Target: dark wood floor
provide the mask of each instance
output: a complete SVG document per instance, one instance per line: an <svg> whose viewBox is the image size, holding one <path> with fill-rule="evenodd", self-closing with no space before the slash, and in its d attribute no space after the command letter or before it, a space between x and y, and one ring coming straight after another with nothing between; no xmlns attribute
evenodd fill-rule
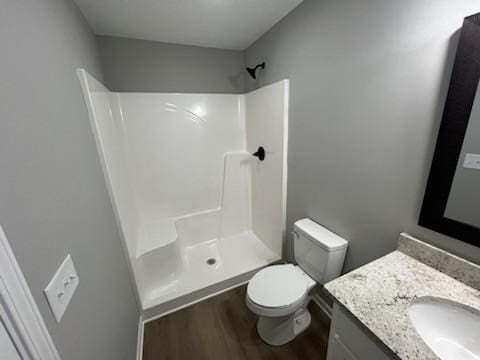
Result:
<svg viewBox="0 0 480 360"><path fill-rule="evenodd" d="M143 360L184 360L188 359L203 360L226 360L265 359L272 360L283 359L294 360L325 359L330 321L314 303L310 304L312 319L310 327L293 341L280 347L273 347L266 344L259 338L256 332L256 316L248 310L245 304L245 297L246 287L242 286L154 321L145 324Z"/></svg>

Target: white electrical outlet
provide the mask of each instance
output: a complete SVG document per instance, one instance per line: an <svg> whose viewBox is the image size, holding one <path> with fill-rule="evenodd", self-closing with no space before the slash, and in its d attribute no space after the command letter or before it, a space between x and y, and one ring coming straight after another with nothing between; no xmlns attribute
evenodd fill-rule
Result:
<svg viewBox="0 0 480 360"><path fill-rule="evenodd" d="M53 314L58 324L59 323L79 283L79 279L70 255L68 255L50 281L44 291Z"/></svg>
<svg viewBox="0 0 480 360"><path fill-rule="evenodd" d="M464 168L475 169L480 169L480 154L475 154L467 153L465 157L464 163L463 166Z"/></svg>

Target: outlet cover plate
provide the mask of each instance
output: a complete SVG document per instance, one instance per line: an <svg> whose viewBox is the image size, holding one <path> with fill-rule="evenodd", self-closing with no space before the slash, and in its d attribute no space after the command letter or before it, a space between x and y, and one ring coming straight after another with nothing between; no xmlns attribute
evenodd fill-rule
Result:
<svg viewBox="0 0 480 360"><path fill-rule="evenodd" d="M475 154L467 153L465 157L464 163L463 166L464 168L475 169L480 169L480 154Z"/></svg>
<svg viewBox="0 0 480 360"><path fill-rule="evenodd" d="M48 284L44 291L50 307L57 323L59 323L68 306L79 283L79 279L70 254L69 254L63 262Z"/></svg>

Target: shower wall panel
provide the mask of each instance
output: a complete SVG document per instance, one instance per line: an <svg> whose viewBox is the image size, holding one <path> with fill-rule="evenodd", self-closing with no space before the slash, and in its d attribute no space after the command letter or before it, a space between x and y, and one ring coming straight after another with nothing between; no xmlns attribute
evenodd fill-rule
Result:
<svg viewBox="0 0 480 360"><path fill-rule="evenodd" d="M190 245L220 237L222 229L221 221L226 219L222 210L224 193L228 194L242 200L230 205L236 207L243 214L243 219L230 219L229 224L234 222L238 225L234 228L240 232L249 230L244 217L249 217L249 204L244 201L248 194L248 180L246 174L227 178L227 164L230 173L234 168L240 172L247 172L246 167L240 168L240 158L236 157L233 163L229 154L244 150L243 97L236 95L202 94L118 93L121 121L125 126L126 148L130 174L142 224L137 250L137 256L167 245L181 237Z"/></svg>
<svg viewBox="0 0 480 360"><path fill-rule="evenodd" d="M128 167L125 146L125 128L120 117L114 115L118 112L118 104L113 93L84 70L78 70L78 74L89 113L92 127L100 156L100 161L102 165L115 211L118 219L120 230L125 239L129 255L135 254L140 227L139 211L135 199Z"/></svg>
<svg viewBox="0 0 480 360"><path fill-rule="evenodd" d="M221 207L222 186L225 154L230 151L243 150L243 126L239 112L239 96L235 95L128 93L120 93L119 98L128 141L128 145L133 183L142 216L146 221L154 221L159 218L180 216Z"/></svg>
<svg viewBox="0 0 480 360"><path fill-rule="evenodd" d="M266 153L266 157L264 161L257 160L251 168L252 216L252 229L256 236L260 239L273 251L278 254L282 255L282 244L285 239L287 167L288 131L288 108L289 86L288 80L284 80L251 92L246 95L246 143L247 151L251 153L257 150L258 146L264 146Z"/></svg>

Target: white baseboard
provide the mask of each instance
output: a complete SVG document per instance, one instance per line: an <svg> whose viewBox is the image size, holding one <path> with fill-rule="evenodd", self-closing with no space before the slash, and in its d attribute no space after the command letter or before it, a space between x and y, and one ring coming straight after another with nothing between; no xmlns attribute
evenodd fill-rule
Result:
<svg viewBox="0 0 480 360"><path fill-rule="evenodd" d="M142 360L143 356L143 352L144 334L144 324L143 317L144 316L140 315L139 320L137 338L137 348L136 353L137 351L136 358L138 360Z"/></svg>

